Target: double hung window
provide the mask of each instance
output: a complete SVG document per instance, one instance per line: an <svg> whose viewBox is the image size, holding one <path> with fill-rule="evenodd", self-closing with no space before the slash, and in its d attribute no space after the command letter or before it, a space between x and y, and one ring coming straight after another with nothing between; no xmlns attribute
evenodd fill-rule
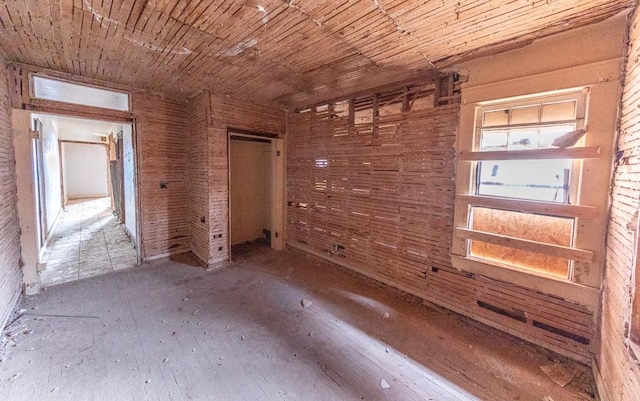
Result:
<svg viewBox="0 0 640 401"><path fill-rule="evenodd" d="M522 99L477 103L475 113L475 127L472 151L461 151L458 156L460 161L471 163L468 189L459 194L457 207L465 209L464 225L457 224L456 236L466 241L464 257L492 265L572 281L572 266L577 261L588 263L592 261L593 252L575 247L575 239L578 234L578 218L590 213L590 208L580 206L581 184L588 172L583 170L583 159L599 157L599 147L585 146L585 139L588 134L586 124L586 91L577 90L559 94L529 97Z"/></svg>

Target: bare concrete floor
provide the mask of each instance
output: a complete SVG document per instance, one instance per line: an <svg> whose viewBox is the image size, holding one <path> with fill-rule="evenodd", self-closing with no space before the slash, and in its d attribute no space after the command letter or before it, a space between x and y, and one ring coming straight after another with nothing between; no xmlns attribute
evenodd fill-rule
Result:
<svg viewBox="0 0 640 401"><path fill-rule="evenodd" d="M592 381L587 368L458 316L429 308L407 297L292 249L278 252L261 250L238 257L231 267L210 271L172 261L163 261L136 269L121 271L55 287L21 303L26 312L8 327L13 343L5 347L0 364L0 400L340 400L484 400L559 401L591 399ZM563 388L544 375L539 366L559 363L576 377Z"/></svg>
<svg viewBox="0 0 640 401"><path fill-rule="evenodd" d="M115 271L137 266L137 254L131 241L124 231L123 226L114 216L110 207L110 198L105 198L75 200L70 202L60 216L60 220L55 228L44 255L44 261L47 267L40 275L42 287L47 287Z"/></svg>

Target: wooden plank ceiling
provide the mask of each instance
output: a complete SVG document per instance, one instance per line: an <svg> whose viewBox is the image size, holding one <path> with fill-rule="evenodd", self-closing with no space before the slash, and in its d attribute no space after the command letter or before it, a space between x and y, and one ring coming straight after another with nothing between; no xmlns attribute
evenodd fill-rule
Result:
<svg viewBox="0 0 640 401"><path fill-rule="evenodd" d="M4 0L0 8L0 49L7 59L183 97L205 88L217 93L284 107L302 106L365 88L412 78L449 65L457 60L525 42L533 38L601 20L633 5L632 0L284 0Z"/></svg>

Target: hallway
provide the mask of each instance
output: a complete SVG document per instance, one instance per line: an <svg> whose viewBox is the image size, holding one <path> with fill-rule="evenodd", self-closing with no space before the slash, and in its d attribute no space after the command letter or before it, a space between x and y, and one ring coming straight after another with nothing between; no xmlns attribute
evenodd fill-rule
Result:
<svg viewBox="0 0 640 401"><path fill-rule="evenodd" d="M110 207L110 198L105 198L70 201L65 210L61 212L60 221L55 229L43 259L46 264L46 270L40 273L42 287L47 287L136 266L137 262L136 252L130 240L123 230L123 226L114 216Z"/></svg>

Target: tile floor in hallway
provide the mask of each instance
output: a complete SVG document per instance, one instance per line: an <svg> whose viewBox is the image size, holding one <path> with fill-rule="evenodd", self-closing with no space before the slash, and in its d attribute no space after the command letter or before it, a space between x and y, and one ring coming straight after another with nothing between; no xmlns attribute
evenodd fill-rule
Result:
<svg viewBox="0 0 640 401"><path fill-rule="evenodd" d="M136 251L131 241L124 231L124 227L113 214L109 198L100 198L74 201L68 205L62 213L44 256L47 269L40 273L41 282L43 287L47 287L136 266L137 262Z"/></svg>

